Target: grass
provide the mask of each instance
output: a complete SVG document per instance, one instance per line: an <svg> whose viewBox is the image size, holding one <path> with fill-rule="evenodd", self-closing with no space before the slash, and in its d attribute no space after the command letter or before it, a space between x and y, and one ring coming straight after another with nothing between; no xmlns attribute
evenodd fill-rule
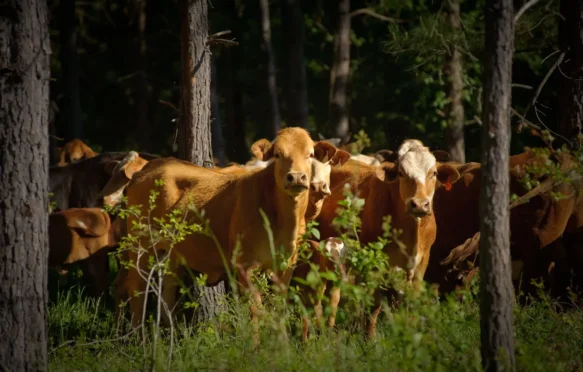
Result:
<svg viewBox="0 0 583 372"><path fill-rule="evenodd" d="M197 327L182 324L177 327L171 370L184 371L212 369L246 371L266 370L299 371L343 370L376 371L396 370L409 371L461 371L480 370L479 325L479 311L476 301L461 303L452 298L444 301L436 301L427 294L407 305L384 315L379 325L377 338L370 342L351 324L340 324L337 331L326 330L319 335L312 335L307 343L302 344L297 333L299 319L293 309L278 306L275 296L267 306L261 329L261 343L257 350L253 349L248 310L244 302L229 301L228 311L214 321ZM113 314L101 306L98 301L85 298L80 291L60 292L56 301L49 305L48 325L50 341L50 369L61 371L115 371L144 370L144 362L150 358L150 351L144 351L137 333L128 333L129 326L118 332ZM515 309L515 336L517 367L519 371L583 371L583 310L556 312L551 302L544 299ZM168 370L169 338L167 334L158 345L158 356L152 370ZM281 332L283 323L287 334Z"/></svg>

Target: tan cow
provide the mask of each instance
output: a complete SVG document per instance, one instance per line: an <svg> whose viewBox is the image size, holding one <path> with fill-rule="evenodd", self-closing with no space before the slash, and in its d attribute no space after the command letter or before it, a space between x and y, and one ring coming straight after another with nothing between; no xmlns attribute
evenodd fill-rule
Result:
<svg viewBox="0 0 583 372"><path fill-rule="evenodd" d="M67 210L53 213L49 215L49 266L58 270L62 273L66 273L68 265L79 262L90 280L91 291L97 296L106 295L108 291L108 284L107 271L103 269L103 260L107 261L107 251L117 245L120 239L121 224L118 219L112 224L109 215L98 208L73 208Z"/></svg>
<svg viewBox="0 0 583 372"><path fill-rule="evenodd" d="M423 278L429 258L430 249L435 239L436 225L433 213L433 196L438 181L449 186L459 178L459 174L455 168L450 165L437 163L434 155L420 141L407 140L400 147L397 153L398 157L394 165L385 164L380 168L361 174L352 185L352 191L366 201L360 215L362 226L359 236L360 242L364 244L375 241L383 234L382 226L383 216L392 215L392 227L403 230L399 240L406 247L404 253L396 241L385 247L385 253L389 256L390 264L406 270L409 281L418 282ZM345 185L339 184L333 188L331 197L326 200L318 220L323 239L337 234L332 226L332 221L335 217L339 201L344 199L343 190ZM376 319L380 311L380 297L377 293L375 308L369 320L368 335L375 334Z"/></svg>
<svg viewBox="0 0 583 372"><path fill-rule="evenodd" d="M82 141L78 139L73 139L65 144L62 148L59 149L60 153L59 156L60 160L57 164L57 166L63 167L71 163L77 162L83 159L87 159L92 158L99 154L95 152L88 146Z"/></svg>
<svg viewBox="0 0 583 372"><path fill-rule="evenodd" d="M224 253L226 260L230 263L236 244L240 242L241 254L235 258L238 273L244 287L250 286L244 271L256 265L265 270L272 270L287 283L291 274L291 270L281 273L274 265L269 238L259 211L263 210L270 222L275 247L281 247L286 258L294 258L308 202L308 189L312 171L311 167L315 149L331 158L336 151L335 147L326 143L314 143L305 130L300 128L287 128L280 131L273 144L265 140L257 141L252 147L253 154L262 161L275 159L268 167L241 174L225 174L213 169L202 168L173 158L151 160L140 172L135 174L127 189L128 202L132 205L147 206L150 192L158 179L164 180L152 217L161 217L170 211L176 209L186 212L192 203L198 210L203 210L220 247L207 235L195 233L176 245L171 253L172 272L176 270L179 256L183 258L187 266L196 271L207 274L207 285L214 285L227 278L227 271L219 249ZM143 293L146 284L136 269L130 269L125 287L127 293L140 293L129 301L133 325L140 325L143 308ZM175 301L176 285L173 277L169 276L164 284L164 299L171 309ZM145 254L138 259L136 252L129 252L129 258L141 268L145 268L148 259ZM148 237L142 237L142 246L149 247ZM261 295L254 294L255 304L261 304ZM156 250L169 249L163 244L158 244ZM128 228L133 225L134 218L128 218ZM193 217L192 222L201 222Z"/></svg>

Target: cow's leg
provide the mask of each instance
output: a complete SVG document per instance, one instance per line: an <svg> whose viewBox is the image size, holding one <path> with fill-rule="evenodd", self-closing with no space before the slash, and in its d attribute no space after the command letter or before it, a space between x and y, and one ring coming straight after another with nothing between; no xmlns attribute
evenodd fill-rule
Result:
<svg viewBox="0 0 583 372"><path fill-rule="evenodd" d="M128 274L128 269L127 269L119 265L119 270L114 281L114 300L115 312L116 318L119 324L123 318L125 312L123 308L122 310L123 303L128 301L128 293L126 289L126 286Z"/></svg>
<svg viewBox="0 0 583 372"><path fill-rule="evenodd" d="M163 281L162 295L162 299L164 303L162 307L162 321L165 326L170 327L173 314L176 303L176 297L178 286L178 277L177 277L180 273L179 269L173 264L174 262L172 259L170 262L170 274L165 275Z"/></svg>
<svg viewBox="0 0 583 372"><path fill-rule="evenodd" d="M330 301L331 313L328 319L328 325L330 328L334 328L335 326L336 317L337 313L338 305L340 301L340 288L336 287L332 287L330 291L329 298L330 296Z"/></svg>
<svg viewBox="0 0 583 372"><path fill-rule="evenodd" d="M374 305L370 314L367 319L367 334L369 338L374 338L376 334L376 326L377 320L382 308L381 301L381 294L378 289L374 294Z"/></svg>
<svg viewBox="0 0 583 372"><path fill-rule="evenodd" d="M260 310L262 306L262 300L261 295L257 289L252 284L249 272L250 268L248 269L241 266L238 269L238 276L239 282L241 286L246 292L250 292L251 296L251 301L250 308L253 331L252 339L254 347L257 347L259 344L259 324Z"/></svg>

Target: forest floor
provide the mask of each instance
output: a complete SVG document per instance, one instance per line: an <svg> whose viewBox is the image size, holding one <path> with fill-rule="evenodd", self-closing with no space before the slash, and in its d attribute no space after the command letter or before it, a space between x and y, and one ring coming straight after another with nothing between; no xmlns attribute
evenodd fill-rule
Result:
<svg viewBox="0 0 583 372"><path fill-rule="evenodd" d="M385 371L389 370L412 371L461 371L480 370L480 345L479 312L475 293L466 292L462 302L452 297L444 301L429 300L419 301L384 314L379 322L377 337L371 341L364 338L360 327L342 321L346 313L339 313L337 331L327 330L318 335L312 335L307 343L300 343L299 332L300 320L295 312L275 300L266 304L266 313L262 321L260 346L254 350L247 302L229 301L226 312L212 322L196 327L178 324L172 338L166 330L155 343L150 335L144 344L141 332L132 332L128 324L118 327L113 313L94 301L86 298L76 289L60 292L50 304L48 316L50 369L56 371L109 371L152 370L193 371L197 370L276 371ZM542 300L515 307L514 315L516 359L518 371L583 371L583 310L576 308L557 312L557 305L543 296Z"/></svg>

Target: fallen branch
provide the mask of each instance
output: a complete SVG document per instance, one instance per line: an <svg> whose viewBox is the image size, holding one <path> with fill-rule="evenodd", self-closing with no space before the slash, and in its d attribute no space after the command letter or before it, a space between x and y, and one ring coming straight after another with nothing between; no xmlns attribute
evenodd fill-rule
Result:
<svg viewBox="0 0 583 372"><path fill-rule="evenodd" d="M516 14L515 13L514 21L516 24L519 19L528 9L537 4L540 0L530 0L522 6Z"/></svg>
<svg viewBox="0 0 583 372"><path fill-rule="evenodd" d="M238 46L239 44L240 43L233 40L216 38L215 39L211 39L207 40L206 45L215 45L220 44L224 45L228 47L234 46Z"/></svg>
<svg viewBox="0 0 583 372"><path fill-rule="evenodd" d="M159 100L159 104L160 103L173 109L177 112L179 112L179 110L175 105L170 102L162 100Z"/></svg>
<svg viewBox="0 0 583 372"><path fill-rule="evenodd" d="M350 16L353 17L359 15L368 15L378 19L384 21L392 23L406 23L409 21L385 16L377 13L371 9L369 8L363 8L354 11L350 13Z"/></svg>

